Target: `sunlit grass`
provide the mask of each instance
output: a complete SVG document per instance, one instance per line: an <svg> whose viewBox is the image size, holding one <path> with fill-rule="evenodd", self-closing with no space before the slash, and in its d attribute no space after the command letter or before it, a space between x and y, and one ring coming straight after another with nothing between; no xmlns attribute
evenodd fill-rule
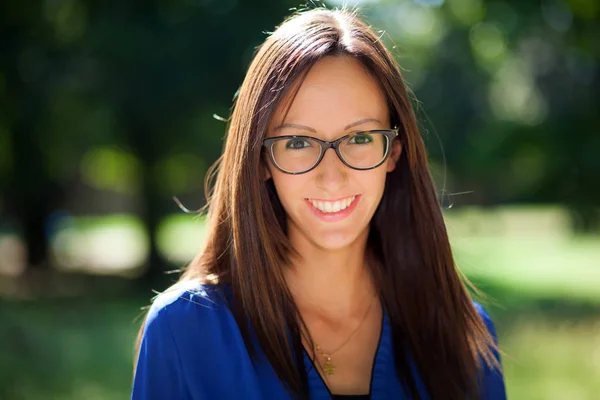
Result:
<svg viewBox="0 0 600 400"><path fill-rule="evenodd" d="M202 216L183 214L169 216L162 221L158 229L157 236L157 243L160 251L163 256L170 261L176 263L184 263L191 260L200 250L205 239L206 231L205 222L205 218Z"/></svg>
<svg viewBox="0 0 600 400"><path fill-rule="evenodd" d="M134 338L142 320L138 318L143 302L134 300L122 301L95 299L77 301L65 300L30 302L0 302L0 318L2 325L0 332L0 398L25 400L50 399L111 399L126 398L131 380Z"/></svg>
<svg viewBox="0 0 600 400"><path fill-rule="evenodd" d="M600 303L600 236L588 236L574 235L569 229L569 223L565 211L557 207L514 206L488 210L469 208L446 212L445 216L451 243L458 267L470 277L475 279L492 280L497 284L515 292L524 292L541 297L566 297L580 301Z"/></svg>
<svg viewBox="0 0 600 400"><path fill-rule="evenodd" d="M142 272L149 248L149 243L147 230L140 219L132 215L118 214L106 216L84 216L76 217L66 216L59 218L56 224L56 231L51 240L52 262L56 268L66 271L81 271L101 275L115 275L134 276Z"/></svg>
<svg viewBox="0 0 600 400"><path fill-rule="evenodd" d="M546 400L558 400L571 399L575 400L596 399L600 391L600 315L594 320L572 323L565 321L558 321L539 315L533 317L521 318L509 330L501 331L501 344L507 355L503 359L509 399Z"/></svg>
<svg viewBox="0 0 600 400"><path fill-rule="evenodd" d="M515 291L524 291L542 296L565 297L600 303L600 238L590 237L541 237L460 237L452 240L457 264L469 277L492 279L497 283Z"/></svg>

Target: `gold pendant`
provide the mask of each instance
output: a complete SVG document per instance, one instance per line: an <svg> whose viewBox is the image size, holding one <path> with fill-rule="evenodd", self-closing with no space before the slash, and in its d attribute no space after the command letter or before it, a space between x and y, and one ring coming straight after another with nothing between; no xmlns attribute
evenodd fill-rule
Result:
<svg viewBox="0 0 600 400"><path fill-rule="evenodd" d="M326 375L330 376L334 374L335 370L335 368L331 361L331 357L327 357L327 359L324 365L323 364L323 369Z"/></svg>

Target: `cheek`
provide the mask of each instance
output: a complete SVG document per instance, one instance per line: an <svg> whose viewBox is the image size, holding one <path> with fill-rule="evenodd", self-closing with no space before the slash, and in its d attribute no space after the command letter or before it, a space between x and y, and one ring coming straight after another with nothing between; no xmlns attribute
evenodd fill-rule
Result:
<svg viewBox="0 0 600 400"><path fill-rule="evenodd" d="M370 171L369 175L364 178L363 182L364 188L366 192L376 200L379 200L383 194L386 182L387 176L386 168L381 166L374 170Z"/></svg>
<svg viewBox="0 0 600 400"><path fill-rule="evenodd" d="M273 173L272 176L275 188L281 202L285 210L289 213L294 203L299 199L301 200L301 189L303 184L301 176L286 175L278 171Z"/></svg>

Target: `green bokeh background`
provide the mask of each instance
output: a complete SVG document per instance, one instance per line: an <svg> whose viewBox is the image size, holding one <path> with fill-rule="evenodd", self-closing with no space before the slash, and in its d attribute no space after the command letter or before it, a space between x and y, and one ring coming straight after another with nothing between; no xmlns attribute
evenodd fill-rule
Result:
<svg viewBox="0 0 600 400"><path fill-rule="evenodd" d="M203 182L207 170L220 154L231 104L256 47L293 8L312 7L291 1L241 0L155 0L139 2L72 0L5 1L0 4L0 399L113 399L129 397L134 337L154 290L164 290L177 276L165 273L183 267L201 248L205 233L203 218L181 212L171 197L176 196L191 210L205 205ZM509 399L596 399L600 397L600 148L598 93L600 89L600 3L595 0L373 0L354 3L396 56L415 98L415 106L459 268L487 295L479 299L494 318L499 333Z"/></svg>

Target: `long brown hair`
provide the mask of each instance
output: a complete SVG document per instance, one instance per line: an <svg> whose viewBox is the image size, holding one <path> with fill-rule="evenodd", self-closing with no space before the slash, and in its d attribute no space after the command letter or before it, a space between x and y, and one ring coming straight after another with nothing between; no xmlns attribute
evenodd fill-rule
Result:
<svg viewBox="0 0 600 400"><path fill-rule="evenodd" d="M204 248L179 279L231 284L232 294L231 308L251 355L257 354L251 342L249 327L279 377L291 393L304 397L309 393L303 361L301 337L304 325L284 279L283 270L293 251L286 235L286 217L271 180L265 182L261 170L264 166L261 149L271 115L284 96L318 60L331 55L346 55L359 60L378 81L387 98L392 124L398 127L403 150L397 166L388 176L382 200L371 222L367 253L377 261L369 264L392 328L396 367L400 378L414 397L419 398L404 349L411 355L431 399L459 399L476 397L478 377L483 361L489 366L501 368L492 351L497 348L473 304L462 277L455 266L441 210L429 171L426 150L420 135L409 95L398 66L377 35L362 22L355 11L318 9L295 13L276 29L258 49L238 93L229 121L224 152L212 169L213 186L207 184L208 234Z"/></svg>

